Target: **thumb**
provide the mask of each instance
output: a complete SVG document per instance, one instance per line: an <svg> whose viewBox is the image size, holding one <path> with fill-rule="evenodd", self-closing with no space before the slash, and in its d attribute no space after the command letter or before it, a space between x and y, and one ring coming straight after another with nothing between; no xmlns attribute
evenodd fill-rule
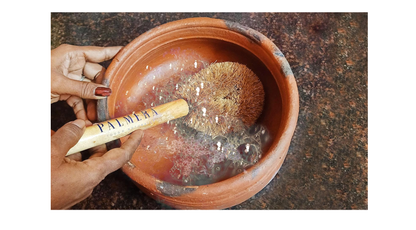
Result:
<svg viewBox="0 0 416 230"><path fill-rule="evenodd" d="M59 87L61 88L56 91L59 91L61 95L67 94L70 95L74 95L84 99L102 99L106 97L111 95L111 89L107 87L104 85L91 82L74 80L69 78L64 77L63 84L59 84L63 87Z"/></svg>
<svg viewBox="0 0 416 230"><path fill-rule="evenodd" d="M144 132L143 130L135 130L129 137L121 146L120 148L116 148L109 151L100 157L96 157L90 158L83 162L88 164L93 170L97 174L90 174L91 177L95 178L99 178L103 179L107 175L112 172L120 168L131 159L132 155L133 155L140 144L141 140L143 136Z"/></svg>
<svg viewBox="0 0 416 230"><path fill-rule="evenodd" d="M59 129L52 135L51 140L51 160L52 165L60 164L67 153L79 140L83 134L85 130L85 121L81 119L76 120L68 123Z"/></svg>

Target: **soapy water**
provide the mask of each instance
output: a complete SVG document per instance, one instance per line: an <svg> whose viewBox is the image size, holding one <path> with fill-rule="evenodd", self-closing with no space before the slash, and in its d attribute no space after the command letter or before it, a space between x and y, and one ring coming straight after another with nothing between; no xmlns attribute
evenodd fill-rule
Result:
<svg viewBox="0 0 416 230"><path fill-rule="evenodd" d="M261 158L263 153L262 148L268 142L270 138L268 131L261 125L255 124L250 127L246 127L242 121L236 123L235 126L243 126L244 128L237 132L231 131L224 135L212 136L189 127L186 123L186 117L173 120L167 122L160 131L160 138L162 138L167 129L172 131L176 138L166 138L163 142L166 148L175 153L166 155L174 166L170 167L168 178L163 179L172 183L182 185L201 185L213 183L229 178L242 172L258 162ZM143 99L143 104L148 105L155 106L173 101L180 98L179 92L184 85L189 84L194 81L193 74L206 67L210 64L200 60L192 60L186 65L182 64L181 69L176 77L172 77L167 84L152 87L152 93ZM209 109L196 102L188 101L190 110L200 110L201 114L198 118L200 123L209 122L219 122L227 117L220 114L212 114ZM209 86L202 82L194 89L197 95L202 94L202 91L207 90ZM158 154L153 151L149 151L149 154ZM152 146L143 146L148 150ZM232 126L227 128L233 130Z"/></svg>
<svg viewBox="0 0 416 230"><path fill-rule="evenodd" d="M174 140L171 145L172 149L179 154L175 154L172 158L173 166L170 170L170 174L175 181L183 185L200 185L212 183L229 178L242 172L259 161L262 156L262 151L261 147L267 142L269 137L264 127L258 125L254 125L240 133L232 133L222 136L213 137L191 128L187 126L179 119L175 121L178 132L179 140Z"/></svg>

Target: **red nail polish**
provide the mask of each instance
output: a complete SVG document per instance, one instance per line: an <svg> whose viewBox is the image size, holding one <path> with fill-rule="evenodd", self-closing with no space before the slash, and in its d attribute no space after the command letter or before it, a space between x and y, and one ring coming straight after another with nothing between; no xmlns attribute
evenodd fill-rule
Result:
<svg viewBox="0 0 416 230"><path fill-rule="evenodd" d="M107 96L111 95L111 91L112 92L110 88L102 87L97 87L95 90L95 96Z"/></svg>

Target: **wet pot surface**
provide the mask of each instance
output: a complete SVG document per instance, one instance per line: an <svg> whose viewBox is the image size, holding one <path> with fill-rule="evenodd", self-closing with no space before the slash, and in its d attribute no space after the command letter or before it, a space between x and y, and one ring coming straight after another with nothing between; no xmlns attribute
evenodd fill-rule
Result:
<svg viewBox="0 0 416 230"><path fill-rule="evenodd" d="M174 91L181 77L191 76L209 63L228 61L236 62L247 65L251 69L260 77L267 93L266 101L275 106L277 111L281 111L280 106L281 102L279 90L276 84L270 84L266 79L273 79L271 74L264 65L254 56L242 48L228 42L211 39L189 39L189 40L174 42L156 49L143 60L139 60L126 76L117 91L117 97L115 105L114 117L118 117L123 116L134 111L140 111L175 99L171 93L165 91ZM177 184L183 184L183 181L179 182L173 179L170 171L173 165L171 159L173 154L181 154L172 150L170 142L178 141L178 136L170 123L148 129L137 152L131 160L132 163L148 174L165 181ZM279 113L273 113L275 124L267 124L269 125L278 126L280 117ZM259 119L257 123L264 123L264 117L267 113L267 110ZM269 146L265 146L262 151L266 153ZM163 98L167 96L172 96L169 98Z"/></svg>

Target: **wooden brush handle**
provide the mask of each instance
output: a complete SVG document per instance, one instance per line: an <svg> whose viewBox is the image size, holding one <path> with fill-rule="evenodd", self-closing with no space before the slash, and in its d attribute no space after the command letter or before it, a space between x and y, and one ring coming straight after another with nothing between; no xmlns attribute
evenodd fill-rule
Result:
<svg viewBox="0 0 416 230"><path fill-rule="evenodd" d="M189 111L188 103L183 99L179 99L174 101L164 104L142 111L121 117L95 124L91 126L87 127L83 135L76 145L71 148L67 154L67 156L117 139L125 136L138 129L144 130L171 120L182 117L187 115Z"/></svg>

